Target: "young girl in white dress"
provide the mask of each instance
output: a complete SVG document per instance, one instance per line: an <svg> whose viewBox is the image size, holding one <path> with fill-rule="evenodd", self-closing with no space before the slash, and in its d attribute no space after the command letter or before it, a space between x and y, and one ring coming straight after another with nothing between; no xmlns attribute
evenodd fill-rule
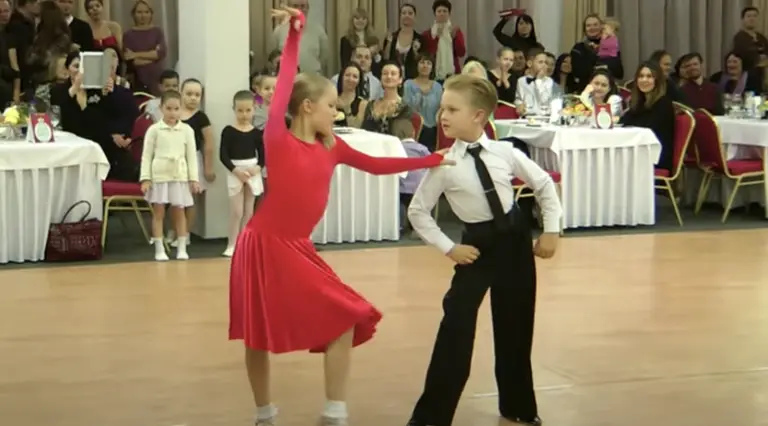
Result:
<svg viewBox="0 0 768 426"><path fill-rule="evenodd" d="M164 118L151 126L145 134L140 175L141 187L146 199L151 205L154 213L152 227L153 244L155 248L155 261L165 261L169 259L163 243L163 223L167 204L170 205L171 213L177 236L177 259L182 260L190 259L187 252L188 230L185 209L194 205L193 195L200 192L194 130L190 126L180 120L181 96L179 92L169 91L162 94L160 107Z"/></svg>
<svg viewBox="0 0 768 426"><path fill-rule="evenodd" d="M235 243L242 228L249 220L253 214L256 198L264 192L262 177L263 157L263 131L253 126L254 110L253 94L248 91L240 91L235 94L233 101L233 107L236 119L234 125L228 125L222 131L220 149L220 160L229 171L227 178L227 186L230 199L230 221L228 245L222 256L232 257L235 249Z"/></svg>

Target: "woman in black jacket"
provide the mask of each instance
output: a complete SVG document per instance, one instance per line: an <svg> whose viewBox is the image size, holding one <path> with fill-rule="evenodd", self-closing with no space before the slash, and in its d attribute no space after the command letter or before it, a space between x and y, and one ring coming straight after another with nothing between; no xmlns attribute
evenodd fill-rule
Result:
<svg viewBox="0 0 768 426"><path fill-rule="evenodd" d="M405 3L400 8L400 25L399 29L388 35L383 46L382 53L384 59L390 61L396 62L404 72L404 77L403 81L415 78L419 75L417 58L424 44L422 37L414 28L416 16L416 10L415 6L409 3Z"/></svg>
<svg viewBox="0 0 768 426"><path fill-rule="evenodd" d="M502 46L507 47L515 51L522 51L526 56L531 48L539 48L544 50L544 46L537 41L534 22L531 16L526 14L522 14L518 16L515 25L515 30L512 37L502 32L504 28L511 16L506 16L502 17L493 30L493 34L497 40Z"/></svg>
<svg viewBox="0 0 768 426"><path fill-rule="evenodd" d="M601 38L603 22L599 15L595 14L589 14L585 19L583 23L584 40L575 44L570 53L572 65L572 72L576 85L575 89L578 94L583 90L589 82L590 77L596 68L606 68L616 81L624 78L624 70L622 65L620 52L616 57L603 58L599 58L597 54L598 49Z"/></svg>

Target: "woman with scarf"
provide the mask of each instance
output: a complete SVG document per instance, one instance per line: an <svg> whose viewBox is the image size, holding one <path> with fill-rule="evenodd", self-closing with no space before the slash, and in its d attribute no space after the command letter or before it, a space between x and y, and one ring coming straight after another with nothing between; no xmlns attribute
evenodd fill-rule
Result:
<svg viewBox="0 0 768 426"><path fill-rule="evenodd" d="M529 50L536 48L545 50L543 46L537 40L534 23L532 17L526 14L520 14L517 18L515 26L514 35L510 36L502 32L508 21L513 15L504 15L497 24L493 30L493 34L499 43L503 46L511 49L514 51L522 51L527 57Z"/></svg>
<svg viewBox="0 0 768 426"><path fill-rule="evenodd" d="M595 14L589 14L585 19L583 23L583 29L586 39L574 45L570 53L572 64L572 72L576 85L576 91L580 93L586 87L595 69L600 68L607 69L614 79L621 80L624 76L623 66L621 60L621 53L614 57L599 58L597 53L601 37L603 22L599 15Z"/></svg>
<svg viewBox="0 0 768 426"><path fill-rule="evenodd" d="M460 59L466 55L466 45L464 36L461 30L450 21L452 6L451 2L447 0L435 0L432 6L435 19L431 29L421 33L425 44L424 49L429 56L435 58L434 73L437 81L442 82L452 75L461 73L461 63Z"/></svg>
<svg viewBox="0 0 768 426"><path fill-rule="evenodd" d="M763 92L759 74L745 70L744 65L744 59L738 52L731 52L726 55L724 63L723 70L716 73L710 77L710 81L718 85L721 92L726 95L742 95L746 92L751 92L758 94Z"/></svg>

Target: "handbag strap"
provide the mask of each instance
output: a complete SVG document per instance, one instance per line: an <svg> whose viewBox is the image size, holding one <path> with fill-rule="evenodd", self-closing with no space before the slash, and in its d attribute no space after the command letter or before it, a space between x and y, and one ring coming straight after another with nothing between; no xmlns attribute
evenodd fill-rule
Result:
<svg viewBox="0 0 768 426"><path fill-rule="evenodd" d="M91 203L85 200L81 200L73 204L65 213L62 218L61 223L65 223L68 216L74 209L76 207L79 205L84 204L88 207L86 212L79 221L79 222L83 222L90 214L92 210L92 206Z"/></svg>

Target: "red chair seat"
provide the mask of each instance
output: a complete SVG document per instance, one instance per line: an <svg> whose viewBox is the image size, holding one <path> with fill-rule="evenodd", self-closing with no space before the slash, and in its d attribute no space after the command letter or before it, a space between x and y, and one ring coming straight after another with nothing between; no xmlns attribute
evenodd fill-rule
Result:
<svg viewBox="0 0 768 426"><path fill-rule="evenodd" d="M730 174L734 176L739 176L748 173L763 172L763 161L760 159L748 159L746 160L732 160L726 161L726 166ZM702 166L716 172L723 173L723 171L719 164L702 164Z"/></svg>
<svg viewBox="0 0 768 426"><path fill-rule="evenodd" d="M655 168L654 173L654 177L661 178L661 177L666 178L671 176L671 174L670 170L658 168Z"/></svg>
<svg viewBox="0 0 768 426"><path fill-rule="evenodd" d="M102 189L103 197L122 196L131 196L142 197L141 184L133 182L113 181L107 181L102 182Z"/></svg>
<svg viewBox="0 0 768 426"><path fill-rule="evenodd" d="M552 179L555 183L560 183L561 181L561 174L558 172L552 171L548 171L549 174ZM526 183L522 180L518 178L513 178L512 183L513 186L516 187L526 185Z"/></svg>

